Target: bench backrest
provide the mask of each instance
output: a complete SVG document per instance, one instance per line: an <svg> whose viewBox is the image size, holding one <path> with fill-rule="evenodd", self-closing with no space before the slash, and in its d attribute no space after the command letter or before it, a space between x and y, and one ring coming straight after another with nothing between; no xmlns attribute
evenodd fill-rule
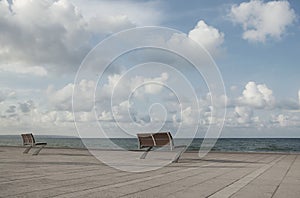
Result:
<svg viewBox="0 0 300 198"><path fill-rule="evenodd" d="M33 134L31 133L27 133L29 134L21 134L23 141L23 145L34 145L35 144L35 140Z"/></svg>
<svg viewBox="0 0 300 198"><path fill-rule="evenodd" d="M162 147L166 145L170 145L172 150L173 146L173 140L172 136L170 132L160 132L158 133L141 133L137 134L138 139L139 143L139 148L150 147Z"/></svg>

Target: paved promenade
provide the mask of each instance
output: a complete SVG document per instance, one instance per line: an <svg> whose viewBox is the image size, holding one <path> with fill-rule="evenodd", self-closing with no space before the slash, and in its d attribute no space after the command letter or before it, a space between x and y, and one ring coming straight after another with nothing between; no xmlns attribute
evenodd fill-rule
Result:
<svg viewBox="0 0 300 198"><path fill-rule="evenodd" d="M23 148L13 147L0 147L0 197L85 197L98 197L102 198L111 197L142 197L166 197L170 198L195 197L243 197L272 197L276 198L289 197L300 198L300 155L293 154L237 153L211 153L201 160L197 157L197 153L185 153L179 163L174 163L153 171L134 173L122 171L112 168L100 162L86 150L68 149L54 149L44 148L38 156L22 154Z"/></svg>

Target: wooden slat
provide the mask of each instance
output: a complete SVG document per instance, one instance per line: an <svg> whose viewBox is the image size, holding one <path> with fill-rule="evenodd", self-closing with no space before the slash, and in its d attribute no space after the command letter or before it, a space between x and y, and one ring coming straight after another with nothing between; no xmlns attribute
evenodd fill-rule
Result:
<svg viewBox="0 0 300 198"><path fill-rule="evenodd" d="M171 145L172 148L173 144L173 140L170 132L161 132L157 133L143 133L137 134L137 135L139 142L140 148L149 147L161 147L167 145Z"/></svg>

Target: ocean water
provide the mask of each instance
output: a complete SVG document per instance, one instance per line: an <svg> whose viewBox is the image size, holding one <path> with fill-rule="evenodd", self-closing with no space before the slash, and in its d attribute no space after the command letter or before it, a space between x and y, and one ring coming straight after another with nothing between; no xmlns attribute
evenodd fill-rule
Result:
<svg viewBox="0 0 300 198"><path fill-rule="evenodd" d="M212 149L212 151L223 151L254 152L300 152L300 138L219 138L216 143ZM120 149L133 150L138 148L138 143L136 138L125 138L103 139L83 139L75 138L43 136L35 136L37 141L47 142L48 147L78 148L86 148L86 145L88 148L105 149ZM0 146L22 146L22 140L21 136L9 135L0 135ZM175 139L174 141L175 145L184 145L191 142L187 150L199 150L200 147L203 140L202 138L196 138L191 141L187 139Z"/></svg>

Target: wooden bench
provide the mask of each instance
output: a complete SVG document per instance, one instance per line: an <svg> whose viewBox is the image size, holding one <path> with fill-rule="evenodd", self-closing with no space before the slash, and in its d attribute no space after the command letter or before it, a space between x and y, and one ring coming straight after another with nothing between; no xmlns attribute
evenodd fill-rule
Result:
<svg viewBox="0 0 300 198"><path fill-rule="evenodd" d="M182 150L178 153L177 154L172 162L178 162L178 161L180 157L185 151L187 147L186 145L176 146L174 146L174 143L173 138L170 132L159 132L157 133L141 133L137 134L139 145L139 149L147 148L144 152L140 157L140 159L145 159L146 156L150 150L154 147L162 147L167 146L169 145L171 150L175 149L176 148L182 148Z"/></svg>
<svg viewBox="0 0 300 198"><path fill-rule="evenodd" d="M23 141L23 146L26 146L27 147L23 153L24 153L24 154L29 152L29 150L33 147L38 147L36 146L40 147L31 155L38 155L39 153L47 144L46 142L35 142L35 139L32 133L27 133L29 134L21 134Z"/></svg>

